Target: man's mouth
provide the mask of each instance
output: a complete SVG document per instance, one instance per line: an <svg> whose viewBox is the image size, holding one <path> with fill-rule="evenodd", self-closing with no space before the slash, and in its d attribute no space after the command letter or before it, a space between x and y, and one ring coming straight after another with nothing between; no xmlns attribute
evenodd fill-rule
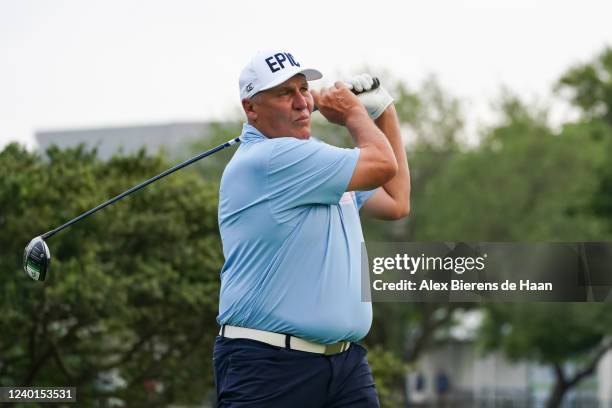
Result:
<svg viewBox="0 0 612 408"><path fill-rule="evenodd" d="M299 123L305 123L309 121L310 117L308 116L299 116L295 121Z"/></svg>

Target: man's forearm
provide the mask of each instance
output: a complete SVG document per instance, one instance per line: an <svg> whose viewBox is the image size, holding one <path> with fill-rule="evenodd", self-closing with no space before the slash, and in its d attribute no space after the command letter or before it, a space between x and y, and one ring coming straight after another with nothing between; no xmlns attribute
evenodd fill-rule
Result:
<svg viewBox="0 0 612 408"><path fill-rule="evenodd" d="M384 154L390 156L394 155L389 147L390 147L390 143L385 138L384 131L377 125L376 127L372 122L372 120L368 118L367 114L364 110L362 115L355 114L350 116L347 120L346 127L356 146L362 149L374 146Z"/></svg>
<svg viewBox="0 0 612 408"><path fill-rule="evenodd" d="M375 123L386 136L392 148L397 162L398 170L395 176L381 187L393 198L401 212L407 214L410 209L410 189L411 191L409 169L404 145L401 138L400 127L399 122L395 108L392 103L376 120Z"/></svg>

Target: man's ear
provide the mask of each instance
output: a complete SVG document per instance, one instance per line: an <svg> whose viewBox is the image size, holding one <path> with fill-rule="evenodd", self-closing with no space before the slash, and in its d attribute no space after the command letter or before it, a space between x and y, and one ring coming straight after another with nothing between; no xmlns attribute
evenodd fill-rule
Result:
<svg viewBox="0 0 612 408"><path fill-rule="evenodd" d="M251 99L244 98L246 99L242 99L242 106L245 113L249 122L256 122L257 118L257 113L254 108L255 104Z"/></svg>

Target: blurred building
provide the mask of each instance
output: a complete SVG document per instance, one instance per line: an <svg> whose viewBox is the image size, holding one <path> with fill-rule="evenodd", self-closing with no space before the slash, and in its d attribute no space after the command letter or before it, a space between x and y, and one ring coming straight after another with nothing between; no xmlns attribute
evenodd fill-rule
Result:
<svg viewBox="0 0 612 408"><path fill-rule="evenodd" d="M212 124L207 122L186 122L184 123L174 123L151 125L94 128L88 129L76 129L37 131L35 135L40 151L45 151L50 145L55 145L61 148L74 147L82 143L88 148L96 147L98 156L103 159L107 159L117 152L128 154L134 153L144 147L148 154L154 154L163 148L169 155L181 153L189 144L206 137L211 129Z"/></svg>
<svg viewBox="0 0 612 408"><path fill-rule="evenodd" d="M440 390L444 384L448 389L446 407L544 407L547 399L555 383L555 378L550 367L527 361L511 362L500 352L484 354L478 347L468 330L461 333L455 333L451 340L431 348L419 358L414 369L406 379L407 393L411 402L410 407L431 406L440 400ZM612 352L608 352L600 361L594 374L582 381L565 396L563 407L587 407L612 408ZM470 325L476 326L480 320L476 317ZM573 371L571 366L565 366L569 371Z"/></svg>

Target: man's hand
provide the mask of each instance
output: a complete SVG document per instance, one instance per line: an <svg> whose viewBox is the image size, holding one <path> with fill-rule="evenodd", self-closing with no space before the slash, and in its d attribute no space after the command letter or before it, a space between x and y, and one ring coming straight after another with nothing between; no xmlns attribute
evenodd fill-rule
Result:
<svg viewBox="0 0 612 408"><path fill-rule="evenodd" d="M393 101L393 99L385 89L380 85L377 89L371 90L374 80L369 74L363 74L357 75L344 82L349 89L353 89L358 92L363 92L358 97L365 107L370 117L375 121Z"/></svg>
<svg viewBox="0 0 612 408"><path fill-rule="evenodd" d="M339 125L346 126L347 121L351 116L368 114L356 95L355 96L343 82L336 82L333 87L328 88L324 88L319 91L312 90L311 93L313 97L315 104L318 108L320 113L329 121Z"/></svg>

